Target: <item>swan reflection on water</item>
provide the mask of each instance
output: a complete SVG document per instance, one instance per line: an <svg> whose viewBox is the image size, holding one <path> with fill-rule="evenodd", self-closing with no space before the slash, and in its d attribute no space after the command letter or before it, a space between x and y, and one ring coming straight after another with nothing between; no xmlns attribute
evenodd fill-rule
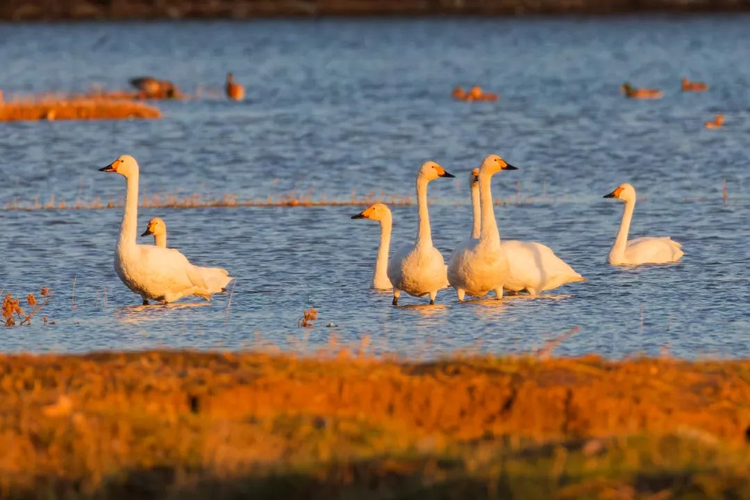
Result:
<svg viewBox="0 0 750 500"><path fill-rule="evenodd" d="M117 309L115 315L116 319L123 322L136 324L148 321L162 320L167 315L173 314L174 312L185 309L198 308L210 306L210 302L197 302L195 303L176 303L149 305L139 305L125 306Z"/></svg>

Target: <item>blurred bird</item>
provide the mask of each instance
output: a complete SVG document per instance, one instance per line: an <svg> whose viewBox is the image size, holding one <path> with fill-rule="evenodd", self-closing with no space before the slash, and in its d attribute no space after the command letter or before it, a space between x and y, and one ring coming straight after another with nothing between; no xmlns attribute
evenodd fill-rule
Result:
<svg viewBox="0 0 750 500"><path fill-rule="evenodd" d="M724 115L720 114L718 114L715 119L715 121L713 121L705 122L704 126L708 129L715 129L720 128L723 126L724 120Z"/></svg>
<svg viewBox="0 0 750 500"><path fill-rule="evenodd" d="M703 82L691 82L686 78L682 78L682 92L703 92L708 90L708 85Z"/></svg>
<svg viewBox="0 0 750 500"><path fill-rule="evenodd" d="M621 92L625 93L626 97L634 99L660 99L663 95L661 91L655 89L635 88L629 83L627 82L621 86Z"/></svg>
<svg viewBox="0 0 750 500"><path fill-rule="evenodd" d="M140 91L140 97L144 99L173 99L180 98L181 94L177 87L172 82L165 80L159 80L149 77L138 77L130 80L130 84Z"/></svg>
<svg viewBox="0 0 750 500"><path fill-rule="evenodd" d="M226 83L226 93L229 99L236 101L240 101L244 99L245 95L245 88L241 84L235 83L232 72L227 74Z"/></svg>

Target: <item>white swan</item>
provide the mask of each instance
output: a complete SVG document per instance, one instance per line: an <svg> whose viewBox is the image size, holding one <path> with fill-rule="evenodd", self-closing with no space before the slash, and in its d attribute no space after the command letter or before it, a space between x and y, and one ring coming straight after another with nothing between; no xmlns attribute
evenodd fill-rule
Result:
<svg viewBox="0 0 750 500"><path fill-rule="evenodd" d="M114 265L116 272L125 285L143 298L144 305L151 299L166 303L175 301L185 296L194 295L210 300L212 294L225 291L227 285L232 279L224 269L202 268L192 265L179 251L151 245L140 245L136 244L138 199L139 167L133 156L123 155L100 171L118 173L127 179L126 201L119 239L115 250Z"/></svg>
<svg viewBox="0 0 750 500"><path fill-rule="evenodd" d="M165 221L158 217L153 217L148 223L146 231L140 236L143 237L150 235L154 235L154 245L162 248L166 248L167 234Z"/></svg>
<svg viewBox="0 0 750 500"><path fill-rule="evenodd" d="M630 184L626 183L621 185L612 192L604 196L604 198L617 198L625 202L625 206L621 225L614 244L609 254L608 262L613 265L665 264L678 261L685 253L681 250L682 245L668 237L643 237L628 241L629 230L636 201L636 189Z"/></svg>
<svg viewBox="0 0 750 500"><path fill-rule="evenodd" d="M570 266L554 254L552 249L540 243L515 240L503 240L501 244L506 253L509 267L509 276L503 287L505 291L517 292L526 291L533 296L544 291L550 290L571 282L585 281L585 279ZM480 220L478 215L480 211L478 173L478 169L474 169L470 178L472 207L474 215L472 237L476 238L480 231Z"/></svg>
<svg viewBox="0 0 750 500"><path fill-rule="evenodd" d="M491 189L491 179L494 174L504 170L517 170L497 155L490 155L485 158L479 171L479 182L481 209L481 231L478 239L471 238L460 245L453 252L448 271L448 278L451 285L456 289L459 301L463 301L465 294L480 297L494 290L498 299L502 298L503 288L509 273L507 257L505 251L501 245L499 232L495 217Z"/></svg>
<svg viewBox="0 0 750 500"><path fill-rule="evenodd" d="M392 227L392 214L389 208L385 205L381 203L375 203L360 213L351 217L353 219L369 219L379 221L380 225L380 240L371 288L378 290L388 290L392 289L392 285L387 273L388 261L390 244Z"/></svg>
<svg viewBox="0 0 750 500"><path fill-rule="evenodd" d="M416 179L416 190L418 201L419 224L416 242L412 245L405 245L398 249L389 264L387 271L388 277L393 285L393 305L398 305L398 299L402 290L413 296L420 297L428 294L430 298L430 304L434 304L438 290L444 287L447 281L445 262L440 252L432 244L431 230L427 202L427 188L429 182L440 177L454 177L435 162L428 161L421 166Z"/></svg>

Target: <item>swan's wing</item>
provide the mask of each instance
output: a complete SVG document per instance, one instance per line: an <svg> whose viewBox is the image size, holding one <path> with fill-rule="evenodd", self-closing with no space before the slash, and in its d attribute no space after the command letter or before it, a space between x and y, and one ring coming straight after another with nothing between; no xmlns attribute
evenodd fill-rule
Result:
<svg viewBox="0 0 750 500"><path fill-rule="evenodd" d="M506 253L510 271L510 278L506 286L509 290L518 291L531 288L540 291L552 289L569 282L585 280L584 278L569 265L555 254L551 248L538 242L531 242L514 240L502 241L502 246Z"/></svg>
<svg viewBox="0 0 750 500"><path fill-rule="evenodd" d="M684 254L679 243L673 240L669 237L641 237L628 242L626 253L628 261L635 264L660 263L664 263L673 262L680 259Z"/></svg>
<svg viewBox="0 0 750 500"><path fill-rule="evenodd" d="M138 245L140 259L136 264L145 278L148 285L160 290L173 291L195 287L205 288L205 282L202 276L181 252L175 249L159 247L151 245Z"/></svg>
<svg viewBox="0 0 750 500"><path fill-rule="evenodd" d="M207 288L210 294L225 292L227 286L234 278L230 277L227 270L219 268L210 268L193 266L201 275L203 280L206 284Z"/></svg>

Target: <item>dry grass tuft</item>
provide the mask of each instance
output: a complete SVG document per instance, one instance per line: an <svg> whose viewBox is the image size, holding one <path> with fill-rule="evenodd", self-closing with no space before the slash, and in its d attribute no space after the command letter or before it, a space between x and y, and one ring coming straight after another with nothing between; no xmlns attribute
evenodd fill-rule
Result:
<svg viewBox="0 0 750 500"><path fill-rule="evenodd" d="M310 309L303 311L303 317L298 320L298 326L307 328L308 327L312 328L314 326L313 322L317 320L318 311L314 308L310 308Z"/></svg>
<svg viewBox="0 0 750 500"><path fill-rule="evenodd" d="M34 294L28 294L26 301L31 308L30 313L25 313L21 307L19 299L14 299L10 293L6 294L3 301L1 314L6 327L19 326L26 324L31 324L31 319L47 305L53 294L53 292L47 288L41 288L40 295L45 299L39 304ZM43 317L43 322L48 323L47 317Z"/></svg>
<svg viewBox="0 0 750 500"><path fill-rule="evenodd" d="M312 358L254 353L157 352L101 353L79 356L0 356L0 497L71 498L363 498L747 498L750 492L745 472L750 465L750 451L745 443L750 433L750 361L688 362L664 359L645 359L611 362L595 357L560 359L478 357L420 363L334 355Z"/></svg>
<svg viewBox="0 0 750 500"><path fill-rule="evenodd" d="M0 103L0 122L6 121L67 120L93 120L98 119L111 120L134 119L153 119L162 117L160 111L155 107L140 103L119 99L82 98L60 99L47 99Z"/></svg>

